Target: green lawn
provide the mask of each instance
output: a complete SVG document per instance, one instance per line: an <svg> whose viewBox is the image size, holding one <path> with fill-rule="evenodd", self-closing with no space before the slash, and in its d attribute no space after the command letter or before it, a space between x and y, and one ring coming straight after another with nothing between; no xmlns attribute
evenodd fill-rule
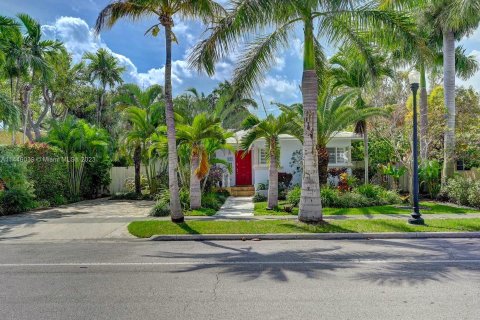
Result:
<svg viewBox="0 0 480 320"><path fill-rule="evenodd" d="M184 214L186 216L211 216L215 215L217 211L213 209L209 208L199 208L201 209L191 210L185 211Z"/></svg>
<svg viewBox="0 0 480 320"><path fill-rule="evenodd" d="M132 235L142 238L148 238L154 235L195 234L256 234L279 233L354 233L377 232L441 232L480 231L480 219L445 219L427 220L427 225L423 226L415 226L407 224L406 221L398 220L353 220L333 221L317 225L309 225L295 221L277 220L225 221L190 221L180 224L176 224L169 221L136 221L129 224L128 229Z"/></svg>
<svg viewBox="0 0 480 320"><path fill-rule="evenodd" d="M386 205L384 206L378 206L358 208L324 208L323 211L324 215L363 215L386 214L406 214L410 213L410 209L402 209L395 205ZM436 203L434 202L421 202L420 206L428 209L421 210L422 214L459 214L480 213L480 210L460 208L452 205ZM272 210L266 210L267 202L263 202L255 203L254 210L254 215L286 215L290 214L283 210L284 206L287 205L286 201L279 201L279 208ZM298 208L294 208L291 214L298 215Z"/></svg>

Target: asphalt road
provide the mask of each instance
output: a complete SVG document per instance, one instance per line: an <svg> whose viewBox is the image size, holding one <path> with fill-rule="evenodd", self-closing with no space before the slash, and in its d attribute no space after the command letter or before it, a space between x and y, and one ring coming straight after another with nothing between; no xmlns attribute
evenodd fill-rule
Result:
<svg viewBox="0 0 480 320"><path fill-rule="evenodd" d="M480 244L478 239L420 239L412 240L329 241L274 241L248 242L234 241L212 242L86 241L78 242L0 242L0 319L49 319L223 319L480 319Z"/></svg>

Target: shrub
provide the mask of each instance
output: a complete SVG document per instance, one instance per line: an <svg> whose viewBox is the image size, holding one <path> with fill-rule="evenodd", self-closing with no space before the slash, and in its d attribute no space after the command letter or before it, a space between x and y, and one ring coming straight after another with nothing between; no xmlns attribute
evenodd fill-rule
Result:
<svg viewBox="0 0 480 320"><path fill-rule="evenodd" d="M124 186L126 191L127 190L129 192L135 192L135 178L133 177L129 178L126 178ZM140 182L141 190L149 191L148 179L147 178L145 175L140 175Z"/></svg>
<svg viewBox="0 0 480 320"><path fill-rule="evenodd" d="M472 207L480 208L480 181L476 181L476 182L472 184L469 190L468 195L468 199L469 205L474 206Z"/></svg>
<svg viewBox="0 0 480 320"><path fill-rule="evenodd" d="M184 210L190 207L190 196L189 189L185 187L182 187L179 192L180 201L181 205Z"/></svg>
<svg viewBox="0 0 480 320"><path fill-rule="evenodd" d="M449 200L457 204L464 205L469 205L469 193L468 191L473 182L471 179L467 179L460 176L456 176L453 178L449 179L445 188L448 195Z"/></svg>
<svg viewBox="0 0 480 320"><path fill-rule="evenodd" d="M341 208L347 208L362 207L371 206L375 204L374 202L363 195L355 192L349 192L345 193L341 193L339 197L335 206Z"/></svg>
<svg viewBox="0 0 480 320"><path fill-rule="evenodd" d="M31 192L23 189L17 189L13 188L8 190L0 192L0 214L5 215L15 214L27 211L34 208L35 206Z"/></svg>
<svg viewBox="0 0 480 320"><path fill-rule="evenodd" d="M221 194L220 196L215 193L211 192L210 193L206 193L202 195L201 204L203 208L210 208L216 210L220 209L220 208L225 200L225 199ZM223 202L221 202L221 198L224 198Z"/></svg>
<svg viewBox="0 0 480 320"><path fill-rule="evenodd" d="M102 194L103 188L108 186L111 181L110 174L110 170L112 166L111 160L108 155L101 155L94 157L94 161L88 162L85 163L84 175L81 188L82 196L86 198L95 198Z"/></svg>
<svg viewBox="0 0 480 320"><path fill-rule="evenodd" d="M365 184L356 188L356 192L372 200L379 200L384 189L381 187L377 185L369 184Z"/></svg>
<svg viewBox="0 0 480 320"><path fill-rule="evenodd" d="M402 197L396 192L395 191L383 190L383 191L381 194L381 199L382 199L384 203L382 204L399 204L403 202Z"/></svg>
<svg viewBox="0 0 480 320"><path fill-rule="evenodd" d="M32 144L27 144L21 147L20 152L26 158L31 160L27 162L28 172L27 178L32 184L34 189L34 193L37 199L42 200L47 200L50 204L55 205L65 204L68 193L68 172L67 163L64 159L65 155L61 150L44 143L34 143Z"/></svg>
<svg viewBox="0 0 480 320"><path fill-rule="evenodd" d="M339 194L338 190L330 187L325 187L321 189L321 197L322 205L325 207L336 207L339 202Z"/></svg>
<svg viewBox="0 0 480 320"><path fill-rule="evenodd" d="M126 193L117 193L109 198L112 200L152 200L153 198L151 195L147 194L141 194L139 195L134 192L128 192Z"/></svg>
<svg viewBox="0 0 480 320"><path fill-rule="evenodd" d="M153 216L158 217L162 217L170 215L170 210L169 203L162 200L158 200L150 212L150 215Z"/></svg>
<svg viewBox="0 0 480 320"><path fill-rule="evenodd" d="M259 202L263 202L267 201L267 196L264 195L259 193L256 193L253 198L253 201L254 203Z"/></svg>
<svg viewBox="0 0 480 320"><path fill-rule="evenodd" d="M287 196L287 200L291 205L295 206L295 207L299 205L301 194L301 187L297 186L296 186L288 192Z"/></svg>

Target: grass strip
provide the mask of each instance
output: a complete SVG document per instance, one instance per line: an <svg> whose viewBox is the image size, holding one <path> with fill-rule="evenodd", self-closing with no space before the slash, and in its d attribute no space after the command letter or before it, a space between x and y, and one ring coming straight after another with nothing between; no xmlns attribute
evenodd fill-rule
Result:
<svg viewBox="0 0 480 320"><path fill-rule="evenodd" d="M180 224L176 224L169 221L135 221L129 224L128 229L131 234L140 238L148 238L154 235L210 234L258 234L291 233L357 233L380 232L467 232L480 231L480 219L443 219L427 220L425 226L419 226L409 225L406 221L390 220L350 220L325 222L317 225L311 225L293 221L276 220L258 221L190 221Z"/></svg>

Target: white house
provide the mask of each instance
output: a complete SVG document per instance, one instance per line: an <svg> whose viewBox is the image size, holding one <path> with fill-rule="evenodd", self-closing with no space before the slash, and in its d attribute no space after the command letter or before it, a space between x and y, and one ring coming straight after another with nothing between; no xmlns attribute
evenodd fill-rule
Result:
<svg viewBox="0 0 480 320"><path fill-rule="evenodd" d="M226 173L222 183L223 187L252 186L258 186L259 183L268 183L268 166L265 155L265 140L258 140L254 144L249 153L243 157L243 151L238 151L234 153L228 150L222 150L217 152L216 156L229 162L233 169L231 174ZM329 168L346 168L351 172L353 165L351 161L351 147L352 141L361 140L362 136L349 132L337 132L331 139L327 146L329 154ZM302 145L300 141L291 135L282 134L279 139L280 145L280 163L279 172L294 173L295 169L290 164L294 152L298 150L302 152ZM238 150L240 141L246 132L244 131L237 131L234 138L230 138L226 141ZM301 182L301 173L296 173L293 177L292 184L298 184Z"/></svg>

